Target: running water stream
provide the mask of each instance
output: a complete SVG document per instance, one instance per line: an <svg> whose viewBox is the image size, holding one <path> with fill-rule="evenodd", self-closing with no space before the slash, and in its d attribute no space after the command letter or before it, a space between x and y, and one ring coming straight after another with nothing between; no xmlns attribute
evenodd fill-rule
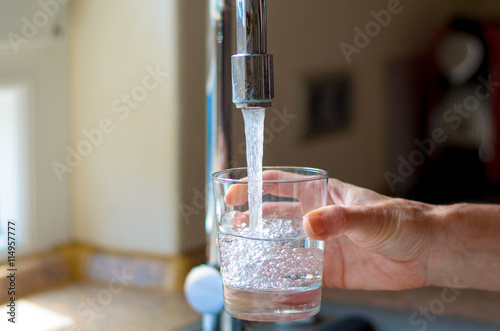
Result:
<svg viewBox="0 0 500 331"><path fill-rule="evenodd" d="M248 175L248 192L249 212L250 216L249 227L251 232L255 231L262 220L262 192L263 188L262 181L263 152L264 136L264 130L265 108L242 108L245 125L246 147Z"/></svg>

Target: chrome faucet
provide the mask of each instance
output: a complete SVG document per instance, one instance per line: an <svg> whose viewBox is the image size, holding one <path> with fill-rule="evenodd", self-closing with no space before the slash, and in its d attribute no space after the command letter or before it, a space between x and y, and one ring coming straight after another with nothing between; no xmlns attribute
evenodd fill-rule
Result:
<svg viewBox="0 0 500 331"><path fill-rule="evenodd" d="M260 107L270 107L274 96L274 91L273 56L267 53L267 12L265 0L236 0L236 9L237 49L238 53L232 57L233 101L237 108Z"/></svg>
<svg viewBox="0 0 500 331"><path fill-rule="evenodd" d="M229 168L231 163L231 80L232 82L232 99L237 108L270 107L274 96L273 56L267 53L267 16L265 0L208 0L209 10L207 41L207 56L208 72L206 90L207 127L206 162L206 192L207 200L205 225L208 244L208 265L198 267L193 269L186 280L185 291L188 301L194 309L203 314L203 330L239 331L244 329L242 323L223 312L222 281L218 271L219 259L216 241L217 234L211 178L213 172ZM238 54L234 55L230 62L231 50L231 8L236 8L237 50Z"/></svg>

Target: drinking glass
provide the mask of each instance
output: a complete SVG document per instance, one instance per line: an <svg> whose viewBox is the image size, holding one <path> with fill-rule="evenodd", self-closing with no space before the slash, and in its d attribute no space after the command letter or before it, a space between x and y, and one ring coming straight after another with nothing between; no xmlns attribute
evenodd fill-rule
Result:
<svg viewBox="0 0 500 331"><path fill-rule="evenodd" d="M298 320L315 315L320 309L324 250L324 242L312 240L306 236L302 224L304 215L308 212L326 205L328 176L326 171L310 168L284 167L263 168L262 193L258 195L262 202L261 213L250 213L248 191L247 168L223 170L212 175L215 198L217 227L218 233L217 242L220 254L221 272L223 280L225 310L234 317L245 320L269 322Z"/></svg>

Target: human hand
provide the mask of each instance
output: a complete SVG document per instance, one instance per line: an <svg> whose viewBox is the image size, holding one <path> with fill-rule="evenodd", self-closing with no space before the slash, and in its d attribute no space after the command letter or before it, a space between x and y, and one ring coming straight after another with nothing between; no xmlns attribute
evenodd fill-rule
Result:
<svg viewBox="0 0 500 331"><path fill-rule="evenodd" d="M396 290L420 287L427 285L428 261L435 241L433 229L437 223L439 207L411 201L386 197L372 191L331 179L328 190L328 206L308 213L304 218L304 229L310 238L325 241L324 284L329 287L353 289L371 289Z"/></svg>
<svg viewBox="0 0 500 331"><path fill-rule="evenodd" d="M450 286L450 282L457 286L500 291L500 281L497 276L500 271L500 207L493 205L479 205L461 204L449 206L435 206L413 201L391 198L331 178L328 187L328 206L313 211L299 201L307 201L308 194L317 188L311 185L303 186L297 202L289 205L304 215L304 230L312 239L325 241L324 284L329 287L376 290L398 290L429 286ZM246 189L236 187L229 191L226 200L235 205L246 202ZM268 180L280 176L288 176L282 173L264 172L263 178ZM264 213L270 213L276 206L263 204ZM268 186L268 192L281 196L289 194L285 191L272 193L272 186Z"/></svg>
<svg viewBox="0 0 500 331"><path fill-rule="evenodd" d="M308 213L304 218L304 230L313 239L326 241L324 271L324 283L330 287L357 289L399 290L427 286L465 287L488 290L500 291L500 205L459 204L444 206L437 206L401 199L394 199L336 180L330 180L329 185L329 206Z"/></svg>

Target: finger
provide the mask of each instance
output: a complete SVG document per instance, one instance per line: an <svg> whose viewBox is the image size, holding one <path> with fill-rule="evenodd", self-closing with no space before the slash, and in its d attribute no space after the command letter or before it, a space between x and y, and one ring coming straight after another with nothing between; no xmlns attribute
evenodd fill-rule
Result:
<svg viewBox="0 0 500 331"><path fill-rule="evenodd" d="M283 219L296 218L302 216L302 208L300 203L290 202L265 202L262 206L263 219L272 219L276 218L279 219ZM234 230L241 229L250 226L250 214L248 210L244 211L236 212L231 220L231 224Z"/></svg>
<svg viewBox="0 0 500 331"><path fill-rule="evenodd" d="M248 185L246 184L232 184L234 185L230 186L226 193L225 197L225 201L227 205L232 206L239 206L245 204L248 200Z"/></svg>
<svg viewBox="0 0 500 331"><path fill-rule="evenodd" d="M303 214L303 210L301 204L297 202L264 202L262 205L262 216L265 218L284 218L292 216L299 217ZM249 210L244 210L246 211L237 212L234 217L232 221L232 225L238 225L242 223L248 223L249 215Z"/></svg>
<svg viewBox="0 0 500 331"><path fill-rule="evenodd" d="M304 218L304 229L307 235L316 240L325 240L334 239L342 235L346 235L352 239L361 242L367 243L378 240L386 234L389 235L394 232L394 227L397 227L397 222L393 222L391 219L387 219L381 206L376 205L372 206L344 206L333 205L321 208L308 213Z"/></svg>
<svg viewBox="0 0 500 331"><path fill-rule="evenodd" d="M303 213L302 207L300 203L296 202L265 202L262 206L263 216L268 218L272 217L281 218L286 218L291 216L300 217Z"/></svg>
<svg viewBox="0 0 500 331"><path fill-rule="evenodd" d="M301 201L312 192L320 189L325 184L320 181L300 181L311 177L288 172L276 170L268 170L263 172L262 178L263 180L263 195L270 194L278 197L293 198L297 198ZM248 201L248 184L234 184L227 190L225 200L227 205L234 206L242 205Z"/></svg>
<svg viewBox="0 0 500 331"><path fill-rule="evenodd" d="M263 185L263 194L271 194L276 196L283 197L292 198L297 197L297 191L301 189L305 184L305 182L298 182L301 180L307 179L307 176L302 175L288 172L284 171L274 170L263 171L263 180L268 182ZM290 181L290 184L285 182Z"/></svg>
<svg viewBox="0 0 500 331"><path fill-rule="evenodd" d="M249 212L247 211L243 212L240 212L236 213L234 217L231 221L231 225L233 226L233 229L238 228L245 227L249 225Z"/></svg>
<svg viewBox="0 0 500 331"><path fill-rule="evenodd" d="M305 179L307 178L307 176L280 170L267 170L263 172L262 176L263 180L274 181L295 181Z"/></svg>
<svg viewBox="0 0 500 331"><path fill-rule="evenodd" d="M295 184L263 184L263 191L262 195L272 194L277 197L286 198L292 198L297 196L301 197L300 196L308 192L304 192ZM248 185L242 184L234 184L228 189L226 193L225 200L226 204L230 206L240 206L245 204L248 200Z"/></svg>
<svg viewBox="0 0 500 331"><path fill-rule="evenodd" d="M263 181L263 195L270 194L281 197L296 197L297 190L301 188L297 185L303 186L302 183L286 183L286 181L295 181L306 178L306 176L291 173L283 171L273 170L263 171L262 179ZM233 206L237 206L242 205L248 201L248 184L234 184L227 190L225 198L226 204ZM242 179L246 181L246 178Z"/></svg>

